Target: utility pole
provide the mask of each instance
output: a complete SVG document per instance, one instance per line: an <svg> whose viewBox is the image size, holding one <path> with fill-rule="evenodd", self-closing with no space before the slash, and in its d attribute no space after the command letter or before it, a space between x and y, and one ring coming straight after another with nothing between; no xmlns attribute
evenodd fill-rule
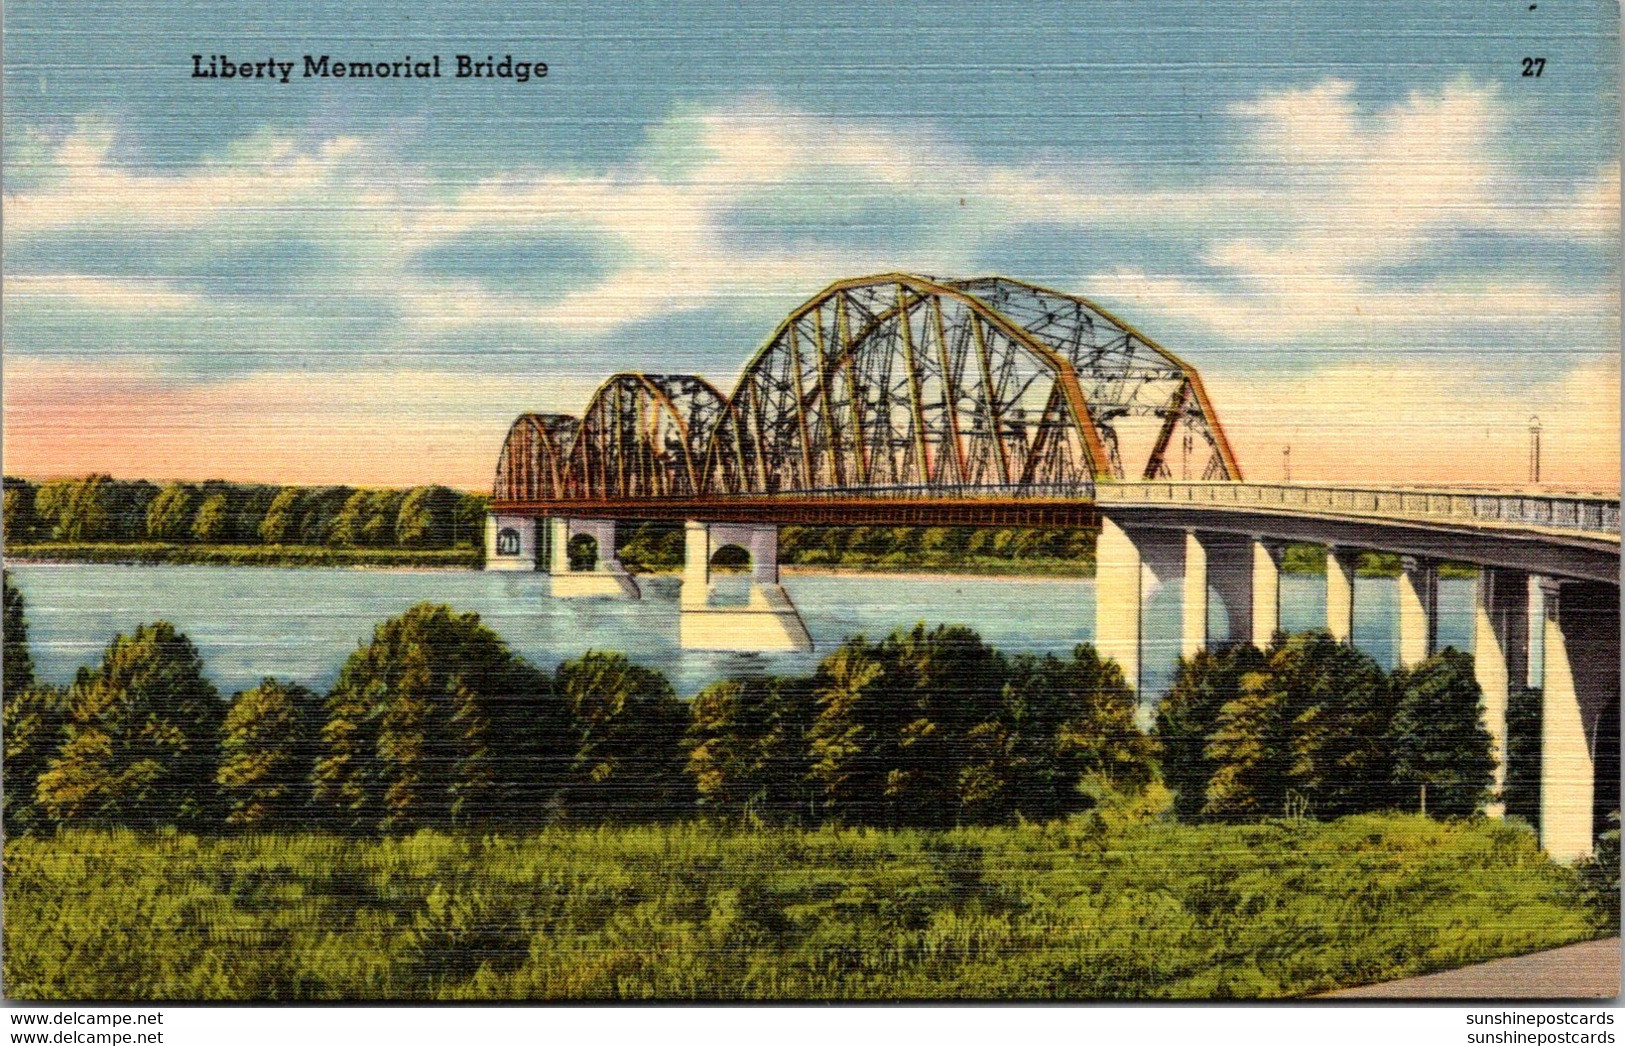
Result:
<svg viewBox="0 0 1625 1046"><path fill-rule="evenodd" d="M1532 416L1529 420L1530 447L1529 454L1529 483L1539 485L1541 473L1541 434L1542 426L1538 416Z"/></svg>

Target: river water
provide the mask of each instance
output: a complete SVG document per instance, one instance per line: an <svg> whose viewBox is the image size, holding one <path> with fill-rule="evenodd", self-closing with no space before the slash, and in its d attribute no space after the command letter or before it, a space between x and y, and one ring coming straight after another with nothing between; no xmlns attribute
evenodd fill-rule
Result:
<svg viewBox="0 0 1625 1046"><path fill-rule="evenodd" d="M26 564L9 568L27 603L30 645L39 675L53 682L68 683L79 666L98 663L108 640L142 622L168 620L192 639L204 657L206 674L224 694L250 687L269 674L324 690L333 683L346 656L371 637L374 625L426 599L477 613L518 652L544 669L591 649L622 651L638 662L662 669L685 696L728 674L808 672L843 639L860 632L874 639L914 622L967 624L1002 651L1065 651L1094 637L1093 579L881 574L787 574L783 583L803 616L818 649L807 655L750 655L679 650L676 577L643 578L644 600L551 599L546 575L468 571ZM1355 644L1385 666L1394 664L1398 597L1393 579L1361 578L1356 585ZM1147 609L1146 689L1152 696L1164 690L1177 662L1178 585L1154 594ZM1321 576L1282 577L1282 626L1288 631L1324 627L1325 589ZM1470 651L1474 580L1440 580L1439 642ZM1215 624L1223 611L1214 599Z"/></svg>

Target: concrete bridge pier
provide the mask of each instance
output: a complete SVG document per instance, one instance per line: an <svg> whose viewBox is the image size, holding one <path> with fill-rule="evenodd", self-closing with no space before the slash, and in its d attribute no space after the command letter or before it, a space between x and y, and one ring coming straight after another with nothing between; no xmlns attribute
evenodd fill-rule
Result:
<svg viewBox="0 0 1625 1046"><path fill-rule="evenodd" d="M1097 549L1096 578L1096 647L1102 656L1118 661L1128 681L1138 689L1143 687L1142 659L1146 637L1144 612L1147 602L1162 585L1181 584L1182 608L1179 642L1181 656L1188 658L1209 645L1209 612L1211 595L1218 595L1227 613L1220 641L1267 646L1279 624L1279 548L1261 540L1229 534L1124 526L1105 516Z"/></svg>
<svg viewBox="0 0 1625 1046"><path fill-rule="evenodd" d="M635 599L641 598L640 587L615 556L616 524L615 520L550 517L546 519L546 568L550 578L551 595L555 598L601 597ZM595 544L595 561L584 570L572 570L568 550L570 540L579 535L593 537Z"/></svg>
<svg viewBox="0 0 1625 1046"><path fill-rule="evenodd" d="M489 571L536 571L538 562L538 530L536 517L494 514L487 514L485 532L485 569Z"/></svg>
<svg viewBox="0 0 1625 1046"><path fill-rule="evenodd" d="M1326 629L1337 642L1353 644L1354 593L1358 556L1357 550L1329 545L1326 552Z"/></svg>
<svg viewBox="0 0 1625 1046"><path fill-rule="evenodd" d="M1123 527L1109 517L1102 518L1096 553L1096 648L1102 657L1117 661L1128 683L1138 690L1143 688L1142 657L1144 642L1144 608L1152 593L1162 585L1178 580L1186 571L1187 536L1182 531ZM1205 587L1203 583L1202 611L1205 615Z"/></svg>
<svg viewBox="0 0 1625 1046"><path fill-rule="evenodd" d="M1280 631L1280 567L1284 546L1278 542L1255 536L1252 540L1251 604L1252 608L1251 643L1260 650L1268 649L1276 633Z"/></svg>
<svg viewBox="0 0 1625 1046"><path fill-rule="evenodd" d="M686 649L762 652L807 652L813 649L812 639L798 611L779 582L777 555L778 530L775 525L725 524L688 521L685 533L685 558L679 600L679 646ZM731 544L749 553L751 575L745 604L714 604L710 565L715 551Z"/></svg>
<svg viewBox="0 0 1625 1046"><path fill-rule="evenodd" d="M1243 536L1192 531L1185 532L1181 653L1187 658L1204 649L1214 640L1231 644L1252 642L1254 575L1255 570L1253 543ZM1211 595L1218 595L1225 612L1225 622L1217 636L1209 630Z"/></svg>
<svg viewBox="0 0 1625 1046"><path fill-rule="evenodd" d="M1529 668L1529 578L1523 572L1486 567L1480 569L1475 601L1473 652L1475 678L1482 692L1484 725L1490 736L1494 761L1493 791L1495 796L1484 810L1488 816L1498 818L1505 816L1504 790L1506 781L1507 715L1511 694L1525 689Z"/></svg>
<svg viewBox="0 0 1625 1046"><path fill-rule="evenodd" d="M1591 855L1599 817L1618 807L1618 794L1619 606L1617 586L1581 581L1541 579L1545 598L1539 831L1542 847L1557 860L1574 861ZM1598 793L1598 757L1613 759L1603 796ZM1613 733L1608 746L1598 742L1611 727Z"/></svg>
<svg viewBox="0 0 1625 1046"><path fill-rule="evenodd" d="M1438 571L1436 561L1418 556L1404 556L1398 582L1398 606L1399 614L1397 638L1398 660L1401 667L1410 668L1424 661L1437 650L1437 602Z"/></svg>

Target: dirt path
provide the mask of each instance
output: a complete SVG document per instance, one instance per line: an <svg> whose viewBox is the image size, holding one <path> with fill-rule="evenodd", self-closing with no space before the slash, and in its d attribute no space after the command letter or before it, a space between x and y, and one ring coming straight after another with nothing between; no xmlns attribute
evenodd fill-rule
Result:
<svg viewBox="0 0 1625 1046"><path fill-rule="evenodd" d="M1617 997L1621 990L1621 938L1587 942L1524 956L1499 960L1454 970L1328 993L1320 998L1355 999L1600 998Z"/></svg>

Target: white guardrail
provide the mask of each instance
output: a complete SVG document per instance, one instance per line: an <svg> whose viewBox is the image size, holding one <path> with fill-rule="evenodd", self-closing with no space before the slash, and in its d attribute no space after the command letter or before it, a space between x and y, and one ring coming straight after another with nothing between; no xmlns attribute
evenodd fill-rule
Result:
<svg viewBox="0 0 1625 1046"><path fill-rule="evenodd" d="M814 490L726 495L736 497L792 498L810 500L870 499L927 500L946 498L1023 501L1067 499L1092 500L1099 505L1140 506L1184 505L1362 516L1425 522L1553 529L1618 540L1620 532L1620 499L1618 494L1565 491L1515 490L1462 486L1457 488L1219 481L1128 481L1124 482L1010 485L986 484L946 485L901 485L874 487L827 487Z"/></svg>
<svg viewBox="0 0 1625 1046"><path fill-rule="evenodd" d="M1093 497L1101 505L1182 505L1249 508L1312 513L1319 512L1435 522L1547 528L1618 538L1620 529L1620 500L1618 494L1495 490L1464 488L1413 488L1316 484L1276 484L1241 482L1167 482L1099 483Z"/></svg>

